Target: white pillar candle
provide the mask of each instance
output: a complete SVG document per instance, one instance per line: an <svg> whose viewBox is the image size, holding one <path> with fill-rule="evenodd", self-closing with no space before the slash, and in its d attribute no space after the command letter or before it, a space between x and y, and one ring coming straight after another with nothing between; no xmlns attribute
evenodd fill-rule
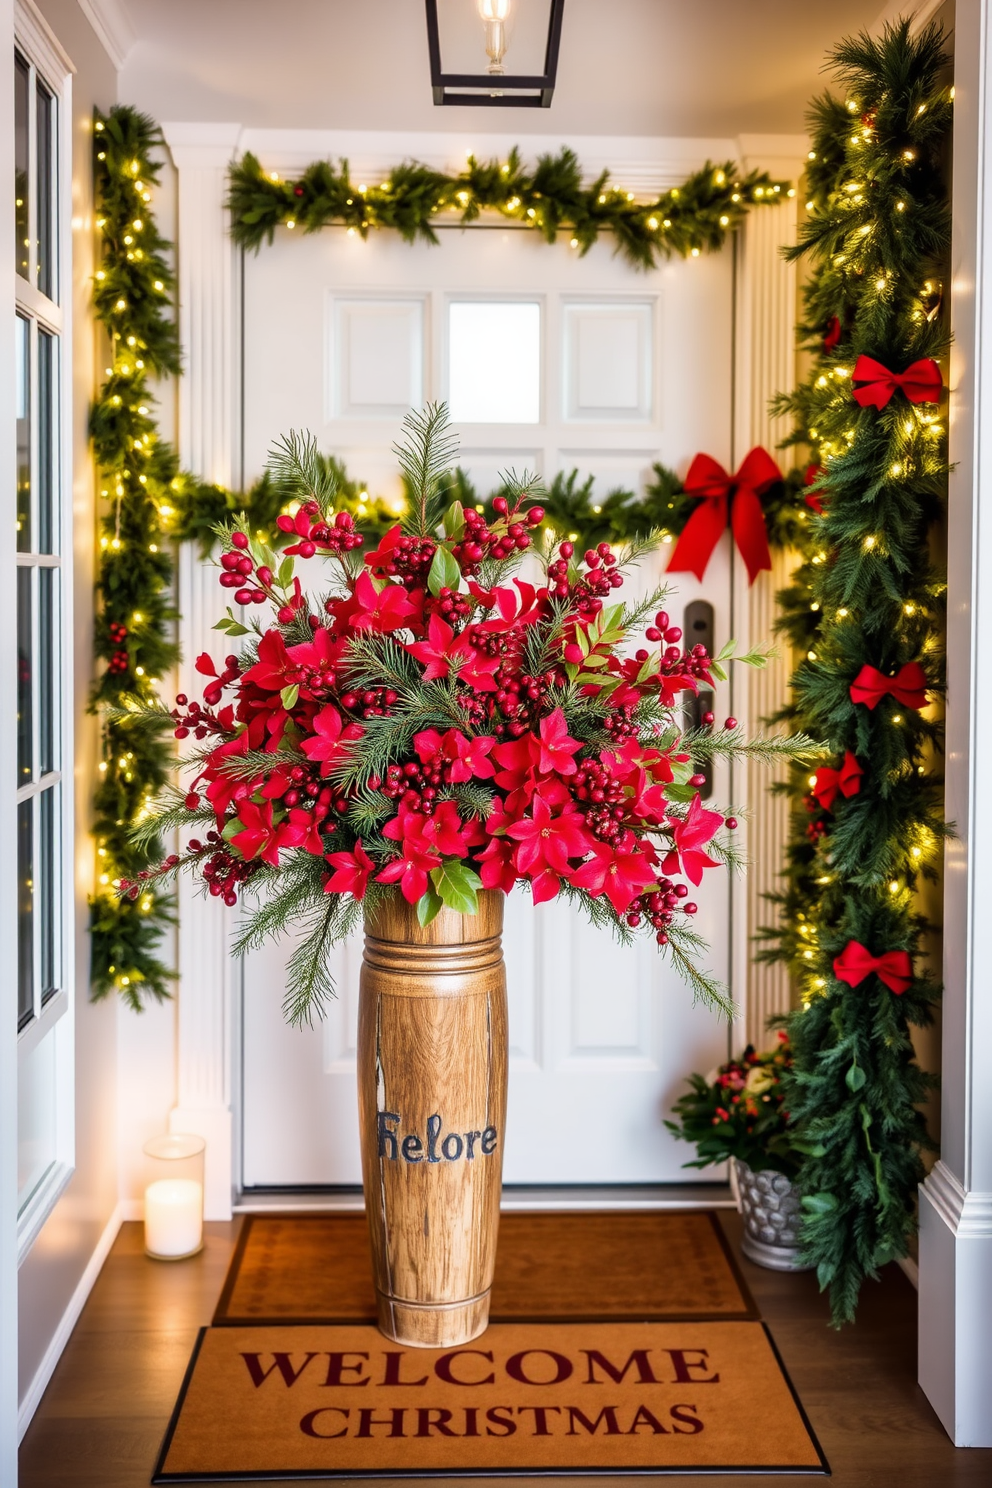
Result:
<svg viewBox="0 0 992 1488"><path fill-rule="evenodd" d="M145 1248L150 1255L165 1258L177 1258L191 1254L200 1249L202 1242L203 1185L191 1178L159 1179L151 1184L145 1190Z"/></svg>

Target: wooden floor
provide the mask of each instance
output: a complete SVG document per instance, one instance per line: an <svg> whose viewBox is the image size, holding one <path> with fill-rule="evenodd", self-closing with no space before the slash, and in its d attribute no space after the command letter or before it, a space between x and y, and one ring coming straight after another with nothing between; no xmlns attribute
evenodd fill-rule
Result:
<svg viewBox="0 0 992 1488"><path fill-rule="evenodd" d="M237 1235L238 1222L208 1225L206 1249L198 1258L171 1265L145 1259L140 1224L125 1224L56 1371L21 1449L20 1488L146 1488L198 1327L211 1319ZM811 1275L784 1276L741 1261L741 1268L771 1330L833 1470L832 1488L991 1488L992 1450L954 1450L916 1382L916 1296L901 1270L888 1266L880 1283L866 1287L857 1325L838 1334L827 1328L827 1310ZM720 1217L734 1243L740 1233L738 1216L726 1212ZM749 1476L751 1484L773 1486L799 1477ZM706 1477L712 1488L731 1488L741 1477ZM679 1475L666 1481L685 1485L700 1480Z"/></svg>

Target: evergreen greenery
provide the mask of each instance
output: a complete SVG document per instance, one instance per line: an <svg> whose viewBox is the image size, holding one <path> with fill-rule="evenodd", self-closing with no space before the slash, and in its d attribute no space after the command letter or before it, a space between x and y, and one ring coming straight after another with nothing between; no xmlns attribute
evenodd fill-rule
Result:
<svg viewBox="0 0 992 1488"><path fill-rule="evenodd" d="M504 161L481 162L470 156L463 171L451 175L410 161L392 169L383 181L370 185L352 182L347 161L312 163L297 180L284 181L274 172L266 172L251 152L230 168L229 204L234 242L252 251L273 240L277 225L310 233L335 224L366 237L372 229L395 229L409 244L419 240L436 244L443 214L454 214L458 225L470 224L487 210L538 232L552 245L560 233L568 234L571 245L584 256L603 233L613 235L617 251L633 266L645 270L674 255L685 257L719 249L752 208L777 201L794 189L758 170L742 175L732 163L708 164L651 203L638 202L633 194L610 184L607 171L585 186L580 162L571 149L540 157L534 169L527 169L515 147Z"/></svg>
<svg viewBox="0 0 992 1488"><path fill-rule="evenodd" d="M940 305L950 239L944 153L952 119L941 33L933 24L913 38L907 21L886 29L880 41L863 35L837 46L831 60L845 96L820 98L812 106L808 217L793 255L809 262L801 337L813 365L801 385L777 404L794 418L793 443L811 449L823 515L810 520L802 565L781 597L783 632L804 656L793 677L793 723L831 744L838 767L850 751L863 769L856 794L837 794L828 808L816 800L805 770L797 772L781 924L769 935L768 957L787 962L801 990L802 1006L788 1021L795 1061L787 1101L797 1133L811 1153L799 1176L805 1212L803 1242L838 1323L852 1319L862 1280L908 1249L927 1133L920 1105L934 1081L914 1061L911 1029L929 1024L938 990L924 960L916 892L920 875L937 873L944 834L938 766L944 581L931 555L947 474L945 424L935 403L911 403L899 388L883 407L860 407L852 395L852 370L862 354L899 374L922 357L946 362L948 336ZM906 992L897 995L873 972L853 988L835 974L834 961L852 940L878 956L897 949L913 957L914 976ZM866 664L891 678L907 662L922 665L931 703L921 710L885 695L873 709L852 700L851 685Z"/></svg>

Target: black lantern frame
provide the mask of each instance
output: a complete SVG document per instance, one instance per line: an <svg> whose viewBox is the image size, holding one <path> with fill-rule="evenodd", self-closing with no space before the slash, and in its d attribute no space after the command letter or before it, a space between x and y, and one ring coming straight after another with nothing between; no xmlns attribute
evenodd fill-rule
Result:
<svg viewBox="0 0 992 1488"><path fill-rule="evenodd" d="M433 102L437 106L550 107L556 79L564 0L551 0L548 35L543 74L535 75L446 73L442 71L437 5L437 0L425 0ZM468 88L486 90L476 93L458 92Z"/></svg>

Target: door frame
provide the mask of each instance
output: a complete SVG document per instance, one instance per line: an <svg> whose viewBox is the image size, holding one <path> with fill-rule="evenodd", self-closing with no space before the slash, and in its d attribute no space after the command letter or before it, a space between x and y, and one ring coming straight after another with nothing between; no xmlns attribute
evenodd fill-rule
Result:
<svg viewBox="0 0 992 1488"><path fill-rule="evenodd" d="M178 175L179 326L185 372L179 388L179 455L184 468L211 482L230 487L240 482L241 379L240 374L241 256L230 241L225 203L228 164L249 149L271 169L290 176L318 157L347 157L354 170L367 175L410 156L440 168L463 161L470 148L482 157L503 154L515 143L527 157L547 149L547 137L526 135L248 129L236 124L165 123L162 128ZM169 1116L172 1130L199 1132L207 1141L205 1211L208 1218L230 1218L241 1164L236 1163L239 1124L237 974L229 954L231 917L206 904L184 880L179 889L177 1104ZM785 429L766 413L771 395L793 384L795 372L796 269L782 260L779 245L795 240L798 197L752 212L727 252L735 253L733 456L737 462L754 443L773 449ZM807 154L805 135L744 136L722 139L577 136L567 141L591 173L607 168L630 189L656 193L678 183L707 160L736 158L745 170L757 167L797 181ZM735 785L738 797L746 788L756 804L750 831L768 849L759 873L734 883L731 899L731 984L742 1013L733 1039L761 1036L767 1016L789 1006L785 974L751 967L748 939L765 915L762 897L777 869L785 822L764 776ZM180 687L193 687L192 658L210 646L216 609L214 576L187 543L179 560ZM761 576L751 591L736 554L731 588L734 631L742 646L767 630L778 574ZM781 703L789 668L784 660L733 687L729 706L745 726Z"/></svg>

